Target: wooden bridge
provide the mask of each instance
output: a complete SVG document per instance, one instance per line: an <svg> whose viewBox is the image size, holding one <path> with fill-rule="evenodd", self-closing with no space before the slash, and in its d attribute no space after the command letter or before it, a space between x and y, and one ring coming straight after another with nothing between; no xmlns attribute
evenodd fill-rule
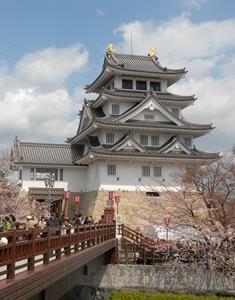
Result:
<svg viewBox="0 0 235 300"><path fill-rule="evenodd" d="M39 295L36 299L51 299L45 296L45 290L67 275L82 267L84 275L88 272L87 265L98 257L103 256L102 263L109 262L116 245L115 232L115 224L95 224L93 225L82 225L75 227L64 227L40 229L22 230L17 230L0 233L0 237L7 237L9 242L8 244L0 247L0 279L0 299L15 299L28 299L34 295Z"/></svg>
<svg viewBox="0 0 235 300"><path fill-rule="evenodd" d="M158 254L159 246L158 242L152 240L124 225L117 226L117 232L114 224L95 224L93 225L81 225L73 227L49 227L45 229L17 230L0 233L0 237L7 237L9 244L0 247L0 299L8 300L39 299L43 300L52 299L57 299L74 286L78 284L78 280L82 275L86 275L99 267L99 265L106 264L111 262L128 264L156 262L158 259ZM168 248L168 244L166 244L166 252ZM116 240L116 236L120 237Z"/></svg>

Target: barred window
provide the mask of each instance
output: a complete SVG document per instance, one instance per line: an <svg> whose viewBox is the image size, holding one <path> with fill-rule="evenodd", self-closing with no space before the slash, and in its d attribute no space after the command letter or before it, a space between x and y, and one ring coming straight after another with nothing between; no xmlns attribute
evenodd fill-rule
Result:
<svg viewBox="0 0 235 300"><path fill-rule="evenodd" d="M133 82L134 81L130 80L123 79L122 82L122 88L125 89L133 89Z"/></svg>
<svg viewBox="0 0 235 300"><path fill-rule="evenodd" d="M156 177L161 177L162 173L162 170L160 166L155 166L153 169L153 175Z"/></svg>
<svg viewBox="0 0 235 300"><path fill-rule="evenodd" d="M189 148L191 148L192 144L192 142L191 138L184 138L184 145Z"/></svg>
<svg viewBox="0 0 235 300"><path fill-rule="evenodd" d="M60 181L63 181L63 169L60 169Z"/></svg>
<svg viewBox="0 0 235 300"><path fill-rule="evenodd" d="M142 176L150 176L150 166L142 166Z"/></svg>
<svg viewBox="0 0 235 300"><path fill-rule="evenodd" d="M156 136L152 135L151 138L151 145L154 146L158 146L159 144L159 136Z"/></svg>
<svg viewBox="0 0 235 300"><path fill-rule="evenodd" d="M120 113L120 106L117 104L112 104L112 114L115 115L119 115Z"/></svg>
<svg viewBox="0 0 235 300"><path fill-rule="evenodd" d="M31 168L30 171L30 180L34 180L34 168Z"/></svg>
<svg viewBox="0 0 235 300"><path fill-rule="evenodd" d="M107 144L111 144L114 143L114 133L106 133L106 142Z"/></svg>
<svg viewBox="0 0 235 300"><path fill-rule="evenodd" d="M140 135L140 144L143 145L148 145L148 135Z"/></svg>
<svg viewBox="0 0 235 300"><path fill-rule="evenodd" d="M138 80L136 82L136 89L139 90L146 90L147 89L147 85L146 81L142 81Z"/></svg>
<svg viewBox="0 0 235 300"><path fill-rule="evenodd" d="M161 90L161 86L160 82L150 82L150 90L156 91L160 91Z"/></svg>
<svg viewBox="0 0 235 300"><path fill-rule="evenodd" d="M56 169L52 169L40 168L36 168L36 180L44 180L47 176L49 174L54 174L55 178L55 180L58 180L58 170Z"/></svg>
<svg viewBox="0 0 235 300"><path fill-rule="evenodd" d="M108 165L107 168L107 174L111 176L115 176L116 174L116 165Z"/></svg>
<svg viewBox="0 0 235 300"><path fill-rule="evenodd" d="M172 108L172 113L177 117L179 117L179 108Z"/></svg>

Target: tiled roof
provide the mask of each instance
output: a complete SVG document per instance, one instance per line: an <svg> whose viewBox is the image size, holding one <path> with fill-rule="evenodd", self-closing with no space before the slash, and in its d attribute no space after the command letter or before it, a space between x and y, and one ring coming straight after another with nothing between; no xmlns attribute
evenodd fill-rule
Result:
<svg viewBox="0 0 235 300"><path fill-rule="evenodd" d="M104 60L103 69L99 76L89 85L85 86L88 93L93 92L100 92L100 89L116 74L124 75L129 76L136 76L154 78L159 78L157 79L165 78L169 86L178 80L186 73L186 69L169 69L165 67L162 67L156 59L149 56L132 55L122 54L117 54L113 55L107 54Z"/></svg>
<svg viewBox="0 0 235 300"><path fill-rule="evenodd" d="M107 54L105 60L105 64L110 65L113 67L128 70L155 73L166 73L172 74L185 73L185 69L170 69L161 66L157 59L150 56L133 55L125 54L113 54L111 55Z"/></svg>
<svg viewBox="0 0 235 300"><path fill-rule="evenodd" d="M128 139L128 135L124 135L113 145L104 144L97 147L91 147L90 152L94 154L118 156L128 156L151 157L165 157L186 158L190 158L197 159L197 158L204 159L218 159L219 157L218 153L208 153L196 150L196 148L190 149L184 146L190 154L185 153L181 152L173 152L165 153L164 151L169 148L172 144L178 137L174 136L169 139L163 145L154 147L145 146L141 145L140 147L146 151L144 152L139 151L136 149L123 149L116 151L115 145L121 145ZM138 145L140 144L135 141Z"/></svg>
<svg viewBox="0 0 235 300"><path fill-rule="evenodd" d="M192 151L192 154L188 154L181 152L167 152L169 153L160 152L159 149L152 150L148 149L145 153L130 149L131 150L123 149L120 151L113 151L109 148L111 147L100 146L93 149L92 149L91 153L96 154L106 154L114 156L128 156L149 157L168 157L192 159L218 159L219 157L218 153L208 153L196 150Z"/></svg>
<svg viewBox="0 0 235 300"><path fill-rule="evenodd" d="M73 165L73 162L79 158L83 153L84 145L79 145L73 146L66 144L56 144L34 143L18 142L17 148L17 152L19 157L17 163L22 164L29 164L52 165Z"/></svg>
<svg viewBox="0 0 235 300"><path fill-rule="evenodd" d="M99 95L95 101L92 101L92 105L93 107L97 107L101 104L110 99L112 100L128 102L139 102L145 99L149 91L124 90L113 89L111 90L104 89L100 95ZM153 92L157 99L161 102L161 101L168 102L174 102L175 104L179 103L185 107L195 101L197 99L193 96L195 95L189 96L185 96L177 95L167 92L159 92L155 91L157 92Z"/></svg>

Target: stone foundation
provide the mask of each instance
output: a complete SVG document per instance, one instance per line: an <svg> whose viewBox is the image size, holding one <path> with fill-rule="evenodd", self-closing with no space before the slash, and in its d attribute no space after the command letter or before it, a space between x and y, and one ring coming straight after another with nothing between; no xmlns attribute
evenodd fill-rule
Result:
<svg viewBox="0 0 235 300"><path fill-rule="evenodd" d="M107 266L103 266L96 272L90 275L84 277L82 286L87 286L99 288L116 290L117 289L132 289L139 290L137 289L145 290L171 292L197 294L207 294L209 293L214 294L235 295L235 276L232 274L226 274L201 268L185 267L157 266L135 265L113 265L111 264Z"/></svg>
<svg viewBox="0 0 235 300"><path fill-rule="evenodd" d="M122 217L123 222L128 226L137 227L143 227L149 225L148 216L151 217L156 216L156 223L161 224L163 219L164 214L160 211L156 204L156 209L154 212L151 206L151 209L148 204L148 199L143 193L139 192L131 192L119 191L115 194L120 195L119 213ZM106 205L108 198L108 191L95 191L93 192L85 192L75 193L80 195L80 200L78 209L80 214L87 215L92 215L95 221L99 221L100 216L104 214L104 209ZM71 218L74 214L74 203L73 199L74 197L71 192L70 208L69 211L69 215ZM117 207L115 202L114 207L116 212ZM156 201L161 198L156 197Z"/></svg>

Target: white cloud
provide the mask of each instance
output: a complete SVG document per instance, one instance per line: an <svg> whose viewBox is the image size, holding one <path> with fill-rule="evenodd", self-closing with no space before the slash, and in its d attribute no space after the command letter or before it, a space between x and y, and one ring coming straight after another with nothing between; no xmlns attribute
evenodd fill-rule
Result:
<svg viewBox="0 0 235 300"><path fill-rule="evenodd" d="M207 0L181 0L180 2L185 6L189 8L195 9L198 10L202 7L201 6L207 3Z"/></svg>
<svg viewBox="0 0 235 300"><path fill-rule="evenodd" d="M49 48L38 51L38 52L26 54L16 65L15 70L15 76L19 78L23 78L30 83L35 84L59 85L64 82L71 73L76 72L87 64L88 60L88 52L79 44L75 44L71 46L66 48Z"/></svg>
<svg viewBox="0 0 235 300"><path fill-rule="evenodd" d="M97 15L101 16L105 16L105 14L104 10L100 9L102 8L97 8L96 12L97 14Z"/></svg>
<svg viewBox="0 0 235 300"><path fill-rule="evenodd" d="M6 63L0 64L0 111L2 112L0 120L0 137L3 145L11 143L15 134L25 140L59 142L63 142L66 137L75 135L78 124L76 113L78 109L76 101L69 93L65 86L65 82L72 73L81 71L87 63L88 59L88 51L78 44L65 48L50 48L27 54L19 61L11 73L8 72Z"/></svg>
<svg viewBox="0 0 235 300"><path fill-rule="evenodd" d="M195 94L198 99L194 106L186 110L185 114L188 120L204 123L214 123L216 128L213 134L213 140L209 135L208 142L205 136L202 140L206 143L208 148L231 147L235 138L235 132L233 131L235 104L233 100L235 96L234 88L235 82L235 74L234 70L235 64L235 19L231 19L222 21L209 21L197 23L192 22L187 15L184 14L165 23L157 24L152 21L135 21L130 23L122 24L115 31L115 33L121 35L122 41L115 46L121 52L130 53L130 34L132 31L133 41L133 52L137 54L147 54L150 48L157 47L160 62L165 66L176 68L185 66L189 71L185 78L170 88L170 90L176 93L188 95Z"/></svg>

